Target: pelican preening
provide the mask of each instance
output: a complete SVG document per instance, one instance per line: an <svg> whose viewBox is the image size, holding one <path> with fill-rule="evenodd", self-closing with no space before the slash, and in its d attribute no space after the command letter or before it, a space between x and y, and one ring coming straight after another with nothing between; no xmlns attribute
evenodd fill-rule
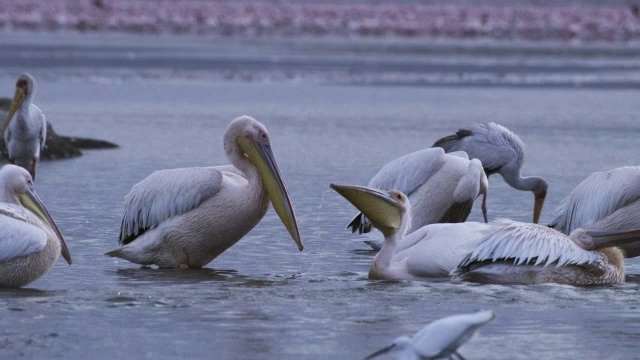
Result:
<svg viewBox="0 0 640 360"><path fill-rule="evenodd" d="M9 111L7 118L3 126L3 133L9 157L10 163L18 165L26 169L30 172L32 178L35 179L35 169L40 157L40 153L44 146L46 138L46 122L44 114L33 102L37 88L35 79L31 75L24 73L18 77L14 96Z"/></svg>
<svg viewBox="0 0 640 360"><path fill-rule="evenodd" d="M556 210L556 216L549 226L567 235L577 228L594 229L606 231L622 231L640 228L640 166L629 166L614 169L609 171L597 172L592 174L584 180L564 199ZM624 250L626 258L640 256L640 243L633 243L619 246Z"/></svg>
<svg viewBox="0 0 640 360"><path fill-rule="evenodd" d="M64 239L57 226L36 194L30 190L33 183L31 176L25 169L14 165L5 165L0 170L0 287L21 287L37 279L46 273L55 263L61 253L68 263L71 264L71 257Z"/></svg>
<svg viewBox="0 0 640 360"><path fill-rule="evenodd" d="M143 265L153 264L163 267L198 268L207 264L239 240L259 222L267 211L270 198L275 209L301 252L303 247L293 209L290 202L288 193L277 166L270 145L270 138L264 125L249 116L241 116L231 122L224 136L224 150L233 166L160 170L135 185L125 199L125 211L121 226L120 239L121 247L105 254Z"/></svg>
<svg viewBox="0 0 640 360"><path fill-rule="evenodd" d="M519 137L504 126L492 122L487 124L475 124L467 128L460 129L455 134L444 137L436 141L432 147L442 147L446 152L459 151L465 151L471 159L479 159L482 163L487 176L498 172L511 187L520 190L532 191L535 198L533 216L533 222L538 223L547 192L548 184L540 177L521 177L520 169L524 160L525 149L524 144Z"/></svg>
<svg viewBox="0 0 640 360"><path fill-rule="evenodd" d="M388 192L364 187L332 184L331 187L353 204L385 235L384 246L375 257L368 276L373 279L418 280L449 276L452 272L464 280L483 282L529 284L552 282L576 285L619 283L624 281L624 264L622 252L614 246L640 240L640 230L626 231L587 231L578 229L568 236L542 225L503 221L486 224L473 222L452 224L434 224L423 227L406 236L407 230L411 225L411 206L408 198L403 193L393 190Z"/></svg>
<svg viewBox="0 0 640 360"><path fill-rule="evenodd" d="M485 221L487 220L486 211L486 196L488 188L488 182L480 161L476 159L470 160L464 152L457 152L446 154L442 148L428 148L404 156L387 163L370 181L368 187L383 190L397 190L407 194L413 205L414 210L412 222L406 230L410 233L428 224L437 223L453 223L465 221L470 213L473 202L479 195L483 194L482 210ZM366 233L371 230L371 222L361 212L351 222L348 226L353 232ZM376 249L377 243L371 240L370 245Z"/></svg>
<svg viewBox="0 0 640 360"><path fill-rule="evenodd" d="M412 337L402 336L397 338L389 345L367 356L365 360L371 359L383 354L390 352L396 353L396 358L400 360L420 360L439 359L456 357L459 359L464 359L458 352L458 348L471 339L478 329L495 319L495 313L490 310L467 314L461 314L450 316L433 321L424 327Z"/></svg>

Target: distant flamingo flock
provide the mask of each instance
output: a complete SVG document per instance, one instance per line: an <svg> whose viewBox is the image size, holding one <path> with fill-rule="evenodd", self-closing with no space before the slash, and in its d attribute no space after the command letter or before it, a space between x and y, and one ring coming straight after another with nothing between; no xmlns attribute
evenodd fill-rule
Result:
<svg viewBox="0 0 640 360"><path fill-rule="evenodd" d="M443 39L486 39L516 41L541 41L622 43L640 40L640 6L620 4L516 4L430 4L379 2L375 4L366 4L356 1L333 2L329 3L286 1L276 3L268 1L216 1L180 0L176 1L118 0L53 0L49 1L29 0L0 0L0 30L63 31L92 32L194 34L221 36L285 36L300 35L313 36L400 37Z"/></svg>

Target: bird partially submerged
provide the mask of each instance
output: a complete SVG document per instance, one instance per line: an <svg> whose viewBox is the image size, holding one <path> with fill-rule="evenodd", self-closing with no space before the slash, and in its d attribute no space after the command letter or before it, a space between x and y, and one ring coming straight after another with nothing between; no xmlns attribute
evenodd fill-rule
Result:
<svg viewBox="0 0 640 360"><path fill-rule="evenodd" d="M561 203L555 212L556 216L549 226L565 234L569 234L576 229L580 228L587 229L596 229L602 231L620 231L640 228L640 176L640 166L627 166L605 171L593 173L580 183ZM633 257L640 256L640 243L621 244L626 257Z"/></svg>
<svg viewBox="0 0 640 360"><path fill-rule="evenodd" d="M412 221L412 208L409 198L403 193L396 190L387 191L359 186L330 184L332 188L350 202L367 217L374 227L381 231L384 237L383 245L375 257L369 272L369 279L406 280L421 280L448 277L450 273L490 229L490 225L474 222L433 224L427 225L408 234Z"/></svg>
<svg viewBox="0 0 640 360"><path fill-rule="evenodd" d="M474 201L479 195L483 195L482 210L485 221L487 221L486 206L486 196L488 189L488 182L480 161L469 159L466 153L458 152L447 154L440 148L430 148L417 151L391 161L382 167L378 173L369 181L368 187L382 190L397 190L406 194L414 206L414 214L413 221L408 230L410 233L428 224L437 223L451 223L464 222L470 213ZM351 222L348 226L355 233L368 233L371 229L371 222L361 212ZM372 240L368 242L373 248L380 248L381 241Z"/></svg>
<svg viewBox="0 0 640 360"><path fill-rule="evenodd" d="M398 360L424 360L450 358L456 356L460 359L464 359L457 349L472 338L479 328L494 320L496 314L490 310L468 314L459 314L450 316L436 320L428 324L419 331L413 337L404 336L398 337L389 345L367 356L365 360L371 359L390 352L395 353Z"/></svg>
<svg viewBox="0 0 640 360"><path fill-rule="evenodd" d="M491 122L487 124L474 124L467 128L459 129L455 134L444 137L436 141L432 146L443 148L446 152L465 151L471 159L479 159L482 163L487 177L498 172L510 186L519 190L531 191L534 195L533 223L538 223L547 193L548 186L545 180L539 177L522 177L520 171L524 161L525 147L521 139L514 133L502 125Z"/></svg>
<svg viewBox="0 0 640 360"><path fill-rule="evenodd" d="M37 87L35 79L31 75L24 73L18 77L14 95L6 120L3 126L3 134L8 153L9 162L20 166L26 169L30 172L32 178L35 180L36 166L40 158L40 153L44 147L46 136L46 120L42 111L33 102L36 93Z"/></svg>
<svg viewBox="0 0 640 360"><path fill-rule="evenodd" d="M23 168L13 165L5 165L0 170L0 287L22 287L39 278L49 271L61 254L70 265L72 261L70 253L63 237L56 224L43 204L38 197L31 189L33 182L29 173Z"/></svg>
<svg viewBox="0 0 640 360"><path fill-rule="evenodd" d="M616 245L640 241L640 230L611 232L593 231L577 229L568 236L542 225L505 221L496 223L496 227L482 239L472 252L463 259L452 275L462 280L475 282L501 284L528 284L555 283L580 286L614 284L623 283L625 279L624 254Z"/></svg>
<svg viewBox="0 0 640 360"><path fill-rule="evenodd" d="M271 150L270 137L264 125L249 116L241 116L231 122L224 136L224 149L232 165L200 168L187 168L157 171L133 187L125 199L125 211L121 226L120 239L121 247L105 254L109 256L119 257L143 265L155 264L162 267L198 268L204 266L238 241L258 223L266 213L270 201L301 252L303 247L293 209L285 186Z"/></svg>
<svg viewBox="0 0 640 360"><path fill-rule="evenodd" d="M385 236L384 245L375 258L369 273L370 279L413 280L425 280L452 275L471 281L511 284L533 284L551 282L575 285L591 285L619 283L624 281L624 259L621 251L617 246L640 241L640 230L620 231L577 230L568 236L545 226L504 220L486 224L473 222L453 224L430 224L405 236L411 222L411 206L405 194L394 190L384 191L351 185L330 185L338 192L366 215Z"/></svg>

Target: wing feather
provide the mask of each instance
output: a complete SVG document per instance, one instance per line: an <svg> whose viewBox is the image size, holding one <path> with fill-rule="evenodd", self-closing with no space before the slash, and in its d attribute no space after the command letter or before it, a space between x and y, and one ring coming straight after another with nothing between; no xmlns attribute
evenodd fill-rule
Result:
<svg viewBox="0 0 640 360"><path fill-rule="evenodd" d="M38 221L33 214L27 212L20 207L9 204L0 204L0 236L0 261L4 261L34 253L43 250L47 242L47 233L33 224Z"/></svg>
<svg viewBox="0 0 640 360"><path fill-rule="evenodd" d="M464 268L475 262L507 260L512 260L515 265L529 264L535 260L535 265L545 264L544 266L554 264L558 267L570 264L579 265L590 264L599 260L600 258L597 252L587 251L581 248L565 235L557 231L541 225L521 223L509 221L500 221L495 230L486 236L480 243L461 263L457 268Z"/></svg>
<svg viewBox="0 0 640 360"><path fill-rule="evenodd" d="M133 187L125 197L125 210L121 225L120 238L120 244L127 244L147 230L170 218L187 212L197 207L206 200L212 197L221 189L223 178L222 172L212 166L204 168L185 168L156 171Z"/></svg>
<svg viewBox="0 0 640 360"><path fill-rule="evenodd" d="M568 234L578 228L588 228L591 224L608 216L617 210L634 202L640 200L640 167L623 167L607 171L593 173L579 184L561 203L555 212L557 217L548 225L563 233Z"/></svg>
<svg viewBox="0 0 640 360"><path fill-rule="evenodd" d="M428 148L411 153L391 161L382 167L380 171L369 182L368 186L383 190L398 190L404 193L408 196L423 184L441 168L445 161L445 154L442 148Z"/></svg>
<svg viewBox="0 0 640 360"><path fill-rule="evenodd" d="M470 159L479 159L488 175L497 172L508 163L521 164L524 158L524 144L518 136L505 127L495 123L491 122L487 124L474 124L466 128L460 129L456 134L444 137L436 141L432 147L442 147L447 153L455 151L463 151L467 153Z"/></svg>

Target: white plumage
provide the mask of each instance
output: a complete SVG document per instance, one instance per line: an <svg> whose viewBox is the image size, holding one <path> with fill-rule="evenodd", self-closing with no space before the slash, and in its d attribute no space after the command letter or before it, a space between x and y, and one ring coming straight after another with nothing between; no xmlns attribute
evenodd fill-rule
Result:
<svg viewBox="0 0 640 360"><path fill-rule="evenodd" d="M519 137L504 126L491 122L487 124L474 124L469 127L458 130L456 134L444 137L436 141L432 146L443 148L447 153L455 151L465 151L471 159L479 159L482 163L487 176L498 172L509 185L518 190L533 191L535 198L533 222L537 223L541 212L548 188L547 183L540 177L522 177L520 173L525 154L525 145Z"/></svg>
<svg viewBox="0 0 640 360"><path fill-rule="evenodd" d="M105 254L145 265L155 264L161 267L197 268L204 266L239 240L258 223L267 211L270 200L300 250L302 246L294 213L285 187L271 151L269 136L264 126L253 118L242 116L232 121L224 135L224 148L233 166L228 165L213 167L161 170L154 173L134 186L125 198L125 210L121 226L120 242L123 246Z"/></svg>
<svg viewBox="0 0 640 360"><path fill-rule="evenodd" d="M53 220L39 199L30 189L32 182L30 174L24 169L14 165L5 165L0 170L0 287L21 287L37 279L46 273L55 263L61 252L70 265L71 258L63 238Z"/></svg>
<svg viewBox="0 0 640 360"><path fill-rule="evenodd" d="M27 73L20 75L16 83L16 91L6 120L3 128L4 138L8 153L10 163L23 167L29 171L33 179L35 179L35 168L40 158L40 154L45 145L46 135L46 120L43 113L33 102L37 88L35 79Z"/></svg>
<svg viewBox="0 0 640 360"><path fill-rule="evenodd" d="M408 280L426 280L453 275L466 280L479 282L528 284L552 282L576 285L587 285L617 283L624 282L624 263L621 251L614 246L620 243L633 242L637 243L640 238L640 230L628 231L588 231L577 229L568 236L542 225L502 220L486 224L473 222L446 224L430 224L405 236L411 220L411 205L406 196L398 191L382 192L364 187L344 185L332 185L332 187L374 221L373 225L382 230L386 235L383 246L375 257L368 276L373 279Z"/></svg>
<svg viewBox="0 0 640 360"><path fill-rule="evenodd" d="M29 255L36 252L42 251L47 243L47 239L49 235L56 235L48 232L45 225L32 213L20 206L6 203L0 203L0 242L0 262L9 260L20 257Z"/></svg>
<svg viewBox="0 0 640 360"><path fill-rule="evenodd" d="M545 226L502 220L491 224L493 228L481 241L467 257L461 262L460 266L464 267L474 262L489 260L493 262L508 259L515 265L529 264L546 266L552 264L556 267L568 265L584 265L591 264L601 259L601 255L595 251L586 251L573 241L569 241L566 235Z"/></svg>
<svg viewBox="0 0 640 360"><path fill-rule="evenodd" d="M222 187L223 179L223 172L214 167L189 168L162 170L156 171L139 183L135 185L125 197L125 211L121 226L120 241L126 243L127 238L138 235L141 230L145 230L155 226L175 216L186 213L196 208L219 192Z"/></svg>
<svg viewBox="0 0 640 360"><path fill-rule="evenodd" d="M455 355L460 358L464 358L458 352L458 348L470 340L480 327L492 321L495 317L494 311L479 311L479 312L468 314L461 314L450 316L431 322L411 337L404 336L396 338L390 345L366 357L366 359L370 359L388 352L394 352L398 360L426 360L447 358Z"/></svg>
<svg viewBox="0 0 640 360"><path fill-rule="evenodd" d="M445 154L442 148L428 148L406 155L387 163L370 181L368 187L384 190L397 190L407 194L414 207L412 225L408 230L409 234L427 224L445 222L464 222L469 215L474 200L481 194L486 194L488 189L488 182L479 160L470 160L464 152ZM371 230L371 222L359 213L349 225L353 232L367 233ZM375 248L380 244L376 241L372 241L370 245Z"/></svg>
<svg viewBox="0 0 640 360"><path fill-rule="evenodd" d="M608 230L628 230L640 228L640 170L639 166L629 166L606 171L593 173L579 184L561 203L555 212L556 216L550 226L563 233L568 234L577 228ZM640 246L622 246L627 257L640 256Z"/></svg>

